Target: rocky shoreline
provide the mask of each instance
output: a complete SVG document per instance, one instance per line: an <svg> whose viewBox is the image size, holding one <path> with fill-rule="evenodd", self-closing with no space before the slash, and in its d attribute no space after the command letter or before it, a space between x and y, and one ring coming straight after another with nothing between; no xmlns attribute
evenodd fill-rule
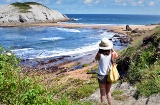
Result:
<svg viewBox="0 0 160 105"><path fill-rule="evenodd" d="M119 46L123 46L125 47L129 45L134 39L134 37L139 36L142 32L144 33L156 27L158 25L144 26L130 26L132 29L132 31L127 31L126 27L124 26L112 26L94 25L90 25L84 24L86 25L72 24L68 24L50 23L36 23L38 24L26 25L27 26L49 26L60 27L77 28L85 28L89 27L93 28L97 28L105 30L108 32L114 32L115 34L110 40L115 44L113 45ZM60 67L62 65L64 65L71 62L80 62L81 64L82 65L86 63L90 63L94 61L94 58L96 54L96 51L91 51L93 52L88 52L85 56L77 58L74 55L70 56L71 55L55 57L51 58L37 59L32 60L28 59L22 59L21 62L22 67L24 67L24 69L22 70L30 72L36 69L39 71L48 72L54 72L60 69L65 69ZM87 58L92 58L92 60L90 60L87 62L85 62ZM133 33L134 30L138 30L137 31ZM83 59L85 60L82 60Z"/></svg>

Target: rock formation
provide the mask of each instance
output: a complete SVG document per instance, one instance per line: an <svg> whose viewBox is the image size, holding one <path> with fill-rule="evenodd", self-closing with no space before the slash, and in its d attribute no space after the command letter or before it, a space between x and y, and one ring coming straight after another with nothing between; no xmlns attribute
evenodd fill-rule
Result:
<svg viewBox="0 0 160 105"><path fill-rule="evenodd" d="M131 31L132 29L128 26L130 25L126 25L126 31Z"/></svg>
<svg viewBox="0 0 160 105"><path fill-rule="evenodd" d="M41 22L51 22L66 21L70 19L65 15L64 15L59 12L55 10L52 10L40 4L35 2L30 2L20 3L16 2L18 3L13 3L2 8L0 8L0 23L24 23Z"/></svg>

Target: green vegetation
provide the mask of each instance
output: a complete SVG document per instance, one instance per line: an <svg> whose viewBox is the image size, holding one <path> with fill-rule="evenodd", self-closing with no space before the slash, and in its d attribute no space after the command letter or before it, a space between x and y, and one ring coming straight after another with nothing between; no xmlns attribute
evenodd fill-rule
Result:
<svg viewBox="0 0 160 105"><path fill-rule="evenodd" d="M9 104L30 104L43 103L50 104L52 99L51 99L50 95L47 95L45 89L40 85L36 83L37 80L35 79L33 80L27 76L22 74L22 73L19 66L18 67L19 61L20 60L16 58L13 54L9 55L3 53L4 51L4 50L1 46L0 48L0 103Z"/></svg>
<svg viewBox="0 0 160 105"><path fill-rule="evenodd" d="M85 81L86 80L72 79L70 78L65 75L60 75L55 78L54 74L53 73L49 74L41 74L35 73L35 75L33 74L29 75L31 74L25 75L27 74L22 73L21 69L19 66L19 59L18 59L12 54L8 55L4 53L5 51L1 46L0 49L0 103L3 104L19 105L28 104L28 105L32 104L36 104L57 105L92 105L92 103L90 102L84 102L79 100L86 97L87 97L93 93L98 87L98 82L94 79L89 80Z"/></svg>
<svg viewBox="0 0 160 105"><path fill-rule="evenodd" d="M157 27L156 29L151 32L141 36L142 37L137 37L140 39L138 40L137 40L130 46L123 51L120 57L117 62L119 65L119 70L125 72L123 71L127 72L127 75L125 79L122 79L128 81L131 83L136 85L138 90L136 96L137 98L140 94L141 95L149 96L156 93L160 93L160 27Z"/></svg>
<svg viewBox="0 0 160 105"><path fill-rule="evenodd" d="M25 13L26 11L27 13L30 8L31 10L31 6L29 5L42 5L36 2L25 2L23 3L17 2L15 3L10 4L12 5L19 8L21 11L21 12Z"/></svg>
<svg viewBox="0 0 160 105"><path fill-rule="evenodd" d="M118 89L120 90L115 90L112 92L112 96L117 96L118 94L118 96L123 94L123 90L122 90Z"/></svg>
<svg viewBox="0 0 160 105"><path fill-rule="evenodd" d="M123 94L123 90L120 89L116 90L116 89L112 92L112 97L113 95L114 99L123 101L124 100L128 98L130 96L124 95Z"/></svg>

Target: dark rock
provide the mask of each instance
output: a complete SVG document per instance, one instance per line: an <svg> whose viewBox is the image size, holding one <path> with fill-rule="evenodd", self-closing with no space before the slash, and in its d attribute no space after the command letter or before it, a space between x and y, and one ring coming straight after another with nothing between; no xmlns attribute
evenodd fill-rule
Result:
<svg viewBox="0 0 160 105"><path fill-rule="evenodd" d="M120 37L120 35L118 34L116 34L112 37Z"/></svg>
<svg viewBox="0 0 160 105"><path fill-rule="evenodd" d="M135 29L130 32L133 33L137 33L142 32L138 30L138 28Z"/></svg>
<svg viewBox="0 0 160 105"><path fill-rule="evenodd" d="M121 37L120 42L123 43L130 43L131 42L131 38L127 37Z"/></svg>
<svg viewBox="0 0 160 105"><path fill-rule="evenodd" d="M143 39L143 44L145 45L149 43L149 42L153 42L154 41L154 37L153 39L152 35L148 36Z"/></svg>
<svg viewBox="0 0 160 105"><path fill-rule="evenodd" d="M23 23L28 21L25 19L20 15L19 16L19 22Z"/></svg>
<svg viewBox="0 0 160 105"><path fill-rule="evenodd" d="M128 26L130 25L126 25L126 31L131 31L132 29Z"/></svg>

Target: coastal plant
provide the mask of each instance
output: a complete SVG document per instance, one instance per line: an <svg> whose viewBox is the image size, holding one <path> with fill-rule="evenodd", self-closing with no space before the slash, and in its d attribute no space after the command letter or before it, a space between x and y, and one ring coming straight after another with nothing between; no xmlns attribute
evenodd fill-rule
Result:
<svg viewBox="0 0 160 105"><path fill-rule="evenodd" d="M19 65L20 60L18 58L17 59L13 53L9 54L5 53L5 52L4 48L0 47L0 102L4 104L30 104L47 103L45 104L52 103L53 105L53 100L49 97L45 97L51 95L47 95L45 90L41 85L37 84L36 80L29 77L21 72L21 69ZM49 100L51 101L48 101Z"/></svg>
<svg viewBox="0 0 160 105"><path fill-rule="evenodd" d="M157 29L151 30L153 31L147 34L149 35L144 35L146 36L141 35L141 40L142 38L141 42L136 43L135 45L131 45L124 50L121 54L121 55L117 61L117 62L119 65L118 69L123 77L125 77L122 79L136 85L138 90L137 91L137 95L142 95L147 96L147 97L153 94L160 93L160 79L159 81L160 75L160 71L159 67L160 63L160 27L155 28ZM124 71L126 75L122 75L124 74ZM135 96L137 97L139 96ZM143 39L142 37L143 36Z"/></svg>
<svg viewBox="0 0 160 105"><path fill-rule="evenodd" d="M49 9L49 8L39 3L35 2L26 2L22 3L20 2L16 2L11 4L12 5L19 8L23 14L24 13L29 12L28 10L32 8L31 7L30 5L41 5Z"/></svg>
<svg viewBox="0 0 160 105"><path fill-rule="evenodd" d="M118 96L123 94L123 90L119 89L120 90L115 90L112 92L112 96Z"/></svg>
<svg viewBox="0 0 160 105"><path fill-rule="evenodd" d="M22 13L28 12L29 9L31 9L31 6L25 3L15 2L17 3L13 3L10 5L12 5L19 8L21 11L22 12L24 12Z"/></svg>
<svg viewBox="0 0 160 105"><path fill-rule="evenodd" d="M93 80L88 83L85 83L78 87L79 88L69 90L67 93L67 95L69 95L72 99L77 100L82 99L82 98L90 96L97 88L98 90L98 86L97 81Z"/></svg>

